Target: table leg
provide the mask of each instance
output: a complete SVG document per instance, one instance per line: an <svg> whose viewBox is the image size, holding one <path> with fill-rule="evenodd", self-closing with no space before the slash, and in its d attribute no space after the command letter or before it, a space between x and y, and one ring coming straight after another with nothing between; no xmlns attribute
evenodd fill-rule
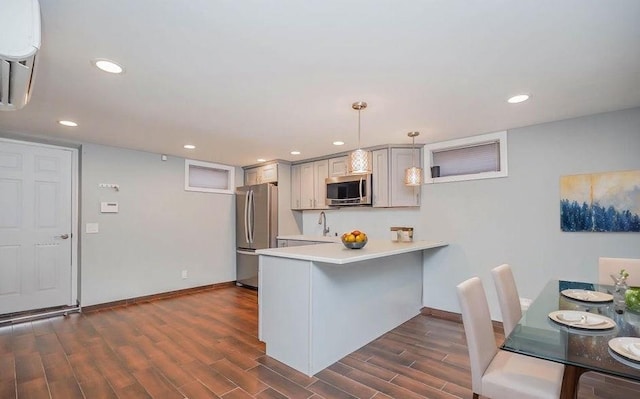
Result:
<svg viewBox="0 0 640 399"><path fill-rule="evenodd" d="M562 384L561 388L560 399L576 399L578 391L578 385L580 376L589 370L578 366L569 365L565 365Z"/></svg>

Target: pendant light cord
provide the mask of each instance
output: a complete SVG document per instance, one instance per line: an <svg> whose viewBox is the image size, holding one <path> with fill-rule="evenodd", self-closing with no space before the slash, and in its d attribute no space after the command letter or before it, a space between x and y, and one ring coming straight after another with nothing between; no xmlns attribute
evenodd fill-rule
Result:
<svg viewBox="0 0 640 399"><path fill-rule="evenodd" d="M411 146L412 154L412 167L415 167L415 137L419 135L419 132L415 131L416 132L410 132L409 131L408 136L412 138L412 148Z"/></svg>
<svg viewBox="0 0 640 399"><path fill-rule="evenodd" d="M414 157L415 151L415 136L412 136L412 167L415 167Z"/></svg>
<svg viewBox="0 0 640 399"><path fill-rule="evenodd" d="M358 149L362 148L361 147L360 139L361 125L361 119L360 117L361 113L361 109L358 109Z"/></svg>

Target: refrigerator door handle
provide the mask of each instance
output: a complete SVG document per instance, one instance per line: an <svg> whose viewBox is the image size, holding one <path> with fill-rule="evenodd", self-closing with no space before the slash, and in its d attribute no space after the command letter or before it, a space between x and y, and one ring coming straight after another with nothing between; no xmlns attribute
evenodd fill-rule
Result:
<svg viewBox="0 0 640 399"><path fill-rule="evenodd" d="M249 207L249 203L250 191L245 192L244 214L244 231L245 239L247 243L251 243L249 235L248 213Z"/></svg>
<svg viewBox="0 0 640 399"><path fill-rule="evenodd" d="M252 244L254 243L254 239L255 217L255 207L254 194L253 190L250 190L249 201L249 207L248 211L249 217L249 230L248 228L250 243Z"/></svg>
<svg viewBox="0 0 640 399"><path fill-rule="evenodd" d="M239 254L255 256L257 256L259 255L252 251L238 250L237 251L238 255Z"/></svg>

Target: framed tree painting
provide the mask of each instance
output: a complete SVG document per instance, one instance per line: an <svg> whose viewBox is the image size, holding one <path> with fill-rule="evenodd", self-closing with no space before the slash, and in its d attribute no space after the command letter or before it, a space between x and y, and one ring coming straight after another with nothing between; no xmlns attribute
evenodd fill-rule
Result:
<svg viewBox="0 0 640 399"><path fill-rule="evenodd" d="M577 232L585 231L594 232L640 232L640 169L631 171L624 171L565 176L560 177L560 221L562 231Z"/></svg>

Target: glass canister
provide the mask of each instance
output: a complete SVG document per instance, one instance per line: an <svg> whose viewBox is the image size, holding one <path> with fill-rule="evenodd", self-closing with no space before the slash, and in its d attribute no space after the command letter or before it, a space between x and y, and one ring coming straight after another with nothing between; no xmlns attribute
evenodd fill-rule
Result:
<svg viewBox="0 0 640 399"><path fill-rule="evenodd" d="M614 288L612 293L613 297L614 305L614 309L617 313L622 314L626 306L625 301L625 296L628 286L626 280L629 275L623 268L617 276L610 275L614 282Z"/></svg>
<svg viewBox="0 0 640 399"><path fill-rule="evenodd" d="M413 241L413 227L391 227L391 238L393 242L409 242Z"/></svg>

